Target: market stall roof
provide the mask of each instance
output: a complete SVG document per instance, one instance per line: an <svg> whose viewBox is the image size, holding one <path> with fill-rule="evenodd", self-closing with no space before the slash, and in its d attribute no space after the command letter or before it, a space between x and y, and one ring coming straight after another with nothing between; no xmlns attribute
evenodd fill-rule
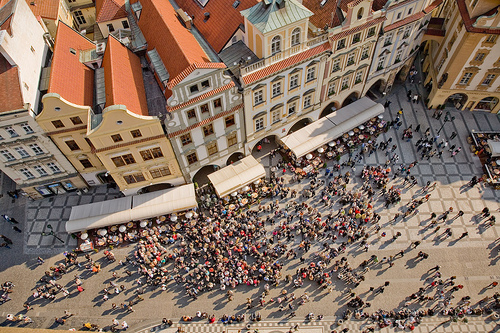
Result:
<svg viewBox="0 0 500 333"><path fill-rule="evenodd" d="M72 207L69 220L66 223L66 231L70 233L112 225L130 221L131 220L132 204L132 197L123 197L121 198L98 202Z"/></svg>
<svg viewBox="0 0 500 333"><path fill-rule="evenodd" d="M190 209L197 206L194 185L189 184L162 191L159 191L100 202L77 206L72 208L69 220L66 223L66 231L69 233L105 227L130 221L139 220L161 215Z"/></svg>
<svg viewBox="0 0 500 333"><path fill-rule="evenodd" d="M231 165L225 167L213 173L208 175L209 180L211 181L219 197L224 197L244 186L249 184L265 176L265 170L262 164L259 163L254 157L250 155Z"/></svg>
<svg viewBox="0 0 500 333"><path fill-rule="evenodd" d="M337 110L330 114L281 139L282 144L290 149L294 153L297 158L301 157L311 152L333 140L336 139L344 133L364 123L370 119L384 112L384 108L382 104L377 103L366 97L364 97L346 106Z"/></svg>
<svg viewBox="0 0 500 333"><path fill-rule="evenodd" d="M500 142L496 141L488 140L487 143L491 151L491 156L494 157L499 157L500 155Z"/></svg>

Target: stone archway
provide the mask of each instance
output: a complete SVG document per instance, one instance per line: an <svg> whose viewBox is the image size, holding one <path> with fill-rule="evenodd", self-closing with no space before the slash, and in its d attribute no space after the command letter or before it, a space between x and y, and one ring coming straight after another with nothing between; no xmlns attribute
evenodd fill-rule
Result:
<svg viewBox="0 0 500 333"><path fill-rule="evenodd" d="M251 154L257 159L267 154L272 150L278 147L278 140L279 138L275 135L269 135L260 140L256 143L252 149Z"/></svg>
<svg viewBox="0 0 500 333"><path fill-rule="evenodd" d="M319 119L328 115L332 113L340 107L339 102L338 102L335 101L330 103L324 108L319 117Z"/></svg>
<svg viewBox="0 0 500 333"><path fill-rule="evenodd" d="M451 95L446 99L444 103L445 105L447 104L454 107L459 110L463 109L467 102L468 98L469 97L465 94L461 93L456 93Z"/></svg>
<svg viewBox="0 0 500 333"><path fill-rule="evenodd" d="M373 100L377 100L383 97L383 92L385 91L387 83L384 79L379 79L371 85L371 87L367 90L366 95L368 97L372 99Z"/></svg>
<svg viewBox="0 0 500 333"><path fill-rule="evenodd" d="M290 129L287 134L287 135L292 133L312 123L312 119L308 118L304 118L299 120L290 128Z"/></svg>
<svg viewBox="0 0 500 333"><path fill-rule="evenodd" d="M474 107L473 111L486 111L490 112L495 108L499 101L499 99L495 97L488 97L480 100Z"/></svg>
<svg viewBox="0 0 500 333"><path fill-rule="evenodd" d="M342 104L342 107L344 107L350 104L359 99L359 93L357 92L352 92L344 101Z"/></svg>
<svg viewBox="0 0 500 333"><path fill-rule="evenodd" d="M245 157L244 154L240 152L235 152L237 153L233 153L227 160L226 165L229 165L233 163L238 161L244 157Z"/></svg>
<svg viewBox="0 0 500 333"><path fill-rule="evenodd" d="M220 169L221 168L217 165L206 165L199 169L195 174L192 179L193 183L196 183L198 187L202 187L210 182L207 176L212 173Z"/></svg>

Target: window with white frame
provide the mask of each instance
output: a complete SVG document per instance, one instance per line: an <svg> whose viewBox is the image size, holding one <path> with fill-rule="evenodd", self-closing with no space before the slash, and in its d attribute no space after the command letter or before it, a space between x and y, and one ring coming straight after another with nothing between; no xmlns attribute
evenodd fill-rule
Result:
<svg viewBox="0 0 500 333"><path fill-rule="evenodd" d="M50 169L52 173L60 173L61 171L61 170L55 163L51 162L50 161L47 165L49 169Z"/></svg>
<svg viewBox="0 0 500 333"><path fill-rule="evenodd" d="M291 38L291 46L294 46L300 44L300 28L296 28L292 31Z"/></svg>
<svg viewBox="0 0 500 333"><path fill-rule="evenodd" d="M207 152L209 156L216 154L218 152L217 141L213 141L207 144L206 145Z"/></svg>
<svg viewBox="0 0 500 333"><path fill-rule="evenodd" d="M20 147L14 147L15 151L19 154L21 158L25 158L30 156L26 151L24 148Z"/></svg>
<svg viewBox="0 0 500 333"><path fill-rule="evenodd" d="M397 20L401 19L402 15L402 12L401 12L397 13L396 21Z"/></svg>
<svg viewBox="0 0 500 333"><path fill-rule="evenodd" d="M349 77L344 77L342 80L342 85L341 83L342 89L343 90L344 90L348 88L349 86Z"/></svg>
<svg viewBox="0 0 500 333"><path fill-rule="evenodd" d="M20 126L22 127L26 134L30 134L34 132L32 128L30 127L28 123L22 123Z"/></svg>
<svg viewBox="0 0 500 333"><path fill-rule="evenodd" d="M86 20L81 10L76 10L73 14L76 21L77 21L78 25L86 24Z"/></svg>
<svg viewBox="0 0 500 333"><path fill-rule="evenodd" d="M494 74L488 74L483 81L481 85L488 86L490 85L495 78L497 76Z"/></svg>
<svg viewBox="0 0 500 333"><path fill-rule="evenodd" d="M483 58L484 60L486 54L484 53L477 53L476 58L475 56L474 61L478 61L479 62L483 61Z"/></svg>
<svg viewBox="0 0 500 333"><path fill-rule="evenodd" d="M255 105L259 104L263 102L263 89L254 92L254 105Z"/></svg>
<svg viewBox="0 0 500 333"><path fill-rule="evenodd" d="M337 50L339 50L345 48L345 38L340 40L337 43Z"/></svg>
<svg viewBox="0 0 500 333"><path fill-rule="evenodd" d="M365 46L364 46L361 53L361 60L363 60L369 57L369 47L370 49L369 45Z"/></svg>
<svg viewBox="0 0 500 333"><path fill-rule="evenodd" d="M296 111L296 107L297 103L295 102L293 102L288 104L288 115L291 115L295 113Z"/></svg>
<svg viewBox="0 0 500 333"><path fill-rule="evenodd" d="M336 93L336 81L332 82L330 82L328 88L328 96L333 95Z"/></svg>
<svg viewBox="0 0 500 333"><path fill-rule="evenodd" d="M332 72L335 72L341 69L340 66L341 59L339 58L333 60Z"/></svg>
<svg viewBox="0 0 500 333"><path fill-rule="evenodd" d="M401 61L401 57L402 57L403 50L398 50L396 54L395 61L395 63L397 63Z"/></svg>
<svg viewBox="0 0 500 333"><path fill-rule="evenodd" d="M47 176L48 174L46 170L40 165L37 165L33 167L35 171L39 173L40 176Z"/></svg>
<svg viewBox="0 0 500 333"><path fill-rule="evenodd" d="M27 179L31 179L35 178L35 177L31 171L25 168L19 170Z"/></svg>
<svg viewBox="0 0 500 333"><path fill-rule="evenodd" d="M1 150L0 152L7 161L12 161L16 159L13 154L12 154L7 150Z"/></svg>
<svg viewBox="0 0 500 333"><path fill-rule="evenodd" d="M281 110L277 109L279 110L274 110L271 115L272 123L273 124L279 122L281 117Z"/></svg>
<svg viewBox="0 0 500 333"><path fill-rule="evenodd" d="M275 97L281 95L282 92L281 87L281 82L274 82L272 86L272 97Z"/></svg>
<svg viewBox="0 0 500 333"><path fill-rule="evenodd" d="M349 66L353 64L354 64L355 60L354 61L355 56L355 52L351 52L348 56L347 61L347 66Z"/></svg>
<svg viewBox="0 0 500 333"><path fill-rule="evenodd" d="M291 90L298 87L299 75L300 74L295 74L290 76L290 90Z"/></svg>
<svg viewBox="0 0 500 333"><path fill-rule="evenodd" d="M361 83L363 75L363 72L362 71L358 71L355 76L355 84Z"/></svg>
<svg viewBox="0 0 500 333"><path fill-rule="evenodd" d="M391 44L392 43L393 33L391 32L389 33L387 33L384 40L384 46L387 46Z"/></svg>
<svg viewBox="0 0 500 333"><path fill-rule="evenodd" d="M304 110L306 108L309 108L311 106L312 96L310 95L304 97L303 106Z"/></svg>
<svg viewBox="0 0 500 333"><path fill-rule="evenodd" d="M472 77L473 75L473 73L468 72L464 74L459 83L461 85L467 85Z"/></svg>
<svg viewBox="0 0 500 333"><path fill-rule="evenodd" d="M264 118L262 117L255 119L255 131L259 131L264 129Z"/></svg>
<svg viewBox="0 0 500 333"><path fill-rule="evenodd" d="M379 56L379 60L377 66L377 70L380 70L384 68L385 58L385 56L381 56L380 58Z"/></svg>
<svg viewBox="0 0 500 333"><path fill-rule="evenodd" d="M315 73L316 67L312 67L307 69L306 81L308 82L315 79Z"/></svg>
<svg viewBox="0 0 500 333"><path fill-rule="evenodd" d="M36 155L42 154L44 153L42 149L36 144L30 144L29 146Z"/></svg>
<svg viewBox="0 0 500 333"><path fill-rule="evenodd" d="M271 42L271 52L273 56L275 54L281 52L281 36L274 36Z"/></svg>
<svg viewBox="0 0 500 333"><path fill-rule="evenodd" d="M12 126L9 126L4 128L11 137L15 137L19 136L17 132L14 130Z"/></svg>
<svg viewBox="0 0 500 333"><path fill-rule="evenodd" d="M406 27L405 30L405 31L403 35L403 39L407 38L411 35L412 27L411 25L410 25Z"/></svg>

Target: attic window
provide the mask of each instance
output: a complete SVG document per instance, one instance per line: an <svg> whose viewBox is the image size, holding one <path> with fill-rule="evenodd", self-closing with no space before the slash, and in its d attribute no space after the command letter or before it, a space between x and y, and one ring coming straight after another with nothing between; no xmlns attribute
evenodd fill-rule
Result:
<svg viewBox="0 0 500 333"><path fill-rule="evenodd" d="M195 0L203 7L205 7L207 4L209 0Z"/></svg>
<svg viewBox="0 0 500 333"><path fill-rule="evenodd" d="M73 53L71 54L76 55L76 50L72 48L69 49L70 53Z"/></svg>
<svg viewBox="0 0 500 333"><path fill-rule="evenodd" d="M237 0L233 3L232 7L233 5L233 9L234 7L235 9L240 5L240 1L238 0Z"/></svg>

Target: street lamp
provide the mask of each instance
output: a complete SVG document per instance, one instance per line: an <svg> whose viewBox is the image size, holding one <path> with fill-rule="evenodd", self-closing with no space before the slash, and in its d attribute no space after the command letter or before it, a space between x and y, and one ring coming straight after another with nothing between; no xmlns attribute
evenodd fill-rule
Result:
<svg viewBox="0 0 500 333"><path fill-rule="evenodd" d="M455 118L453 115L452 117L449 111L447 111L444 118L444 122L440 128L439 129L437 133L437 135L439 135L445 124L449 121L453 121Z"/></svg>
<svg viewBox="0 0 500 333"><path fill-rule="evenodd" d="M64 240L63 240L56 235L53 230L53 227L49 224L47 224L47 228L51 230L50 231L49 233L43 232L40 234L43 236L52 236L63 243L64 243Z"/></svg>

